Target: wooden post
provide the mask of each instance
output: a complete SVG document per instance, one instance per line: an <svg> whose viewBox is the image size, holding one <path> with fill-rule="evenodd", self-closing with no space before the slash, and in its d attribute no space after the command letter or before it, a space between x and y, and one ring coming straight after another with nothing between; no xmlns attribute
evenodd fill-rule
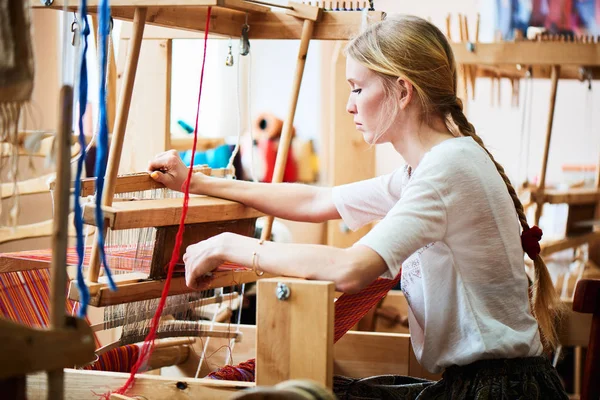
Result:
<svg viewBox="0 0 600 400"><path fill-rule="evenodd" d="M127 60L124 80L117 113L110 149L106 175L105 180L105 189L103 194L102 203L103 207L112 205L114 194L114 188L118 172L120 159L127 122L137 67L145 23L147 8L136 8L133 23L132 47ZM100 270L99 250L97 244L97 240L94 240L92 250L88 275L89 282L97 282Z"/></svg>
<svg viewBox="0 0 600 400"><path fill-rule="evenodd" d="M71 128L73 105L73 90L72 86L64 85L60 91L59 106L59 119L57 131L57 166L52 237L51 290L50 329L60 329L65 327L65 306L66 296L65 287L67 280L66 268L67 264L66 256L68 241L68 234L70 183L71 135ZM48 372L48 399L63 399L64 381L63 369Z"/></svg>
<svg viewBox="0 0 600 400"><path fill-rule="evenodd" d="M256 384L270 386L289 379L309 379L331 388L333 376L334 282L312 281L290 278L270 278L258 282L257 312L256 359ZM306 319L310 315L310 324Z"/></svg>
<svg viewBox="0 0 600 400"><path fill-rule="evenodd" d="M327 79L330 83L330 99L328 116L331 122L325 131L329 142L329 152L327 163L321 164L327 166L328 179L326 183L330 186L346 184L375 177L375 147L366 143L363 138L361 132L357 131L352 115L347 112L346 105L350 92L350 88L345 78L346 59L342 53L346 42L338 41L332 54L330 71ZM356 231L351 231L341 220L327 221L327 230L326 243L329 245L344 248L351 246L372 229L370 224Z"/></svg>
<svg viewBox="0 0 600 400"><path fill-rule="evenodd" d="M288 112L284 122L280 139L274 171L272 179L272 183L278 183L282 182L283 177L288 156L288 152L291 142L291 137L298 98L304 70L309 45L312 35L314 27L314 21L305 18L303 25L298 56ZM273 216L268 216L263 228L261 238L264 240L269 240L271 235L271 231L274 218Z"/></svg>
<svg viewBox="0 0 600 400"><path fill-rule="evenodd" d="M537 204L535 214L535 225L538 225L542 213L544 197L543 194L545 184L548 160L551 138L555 106L558 81L560 74L560 65L553 65L551 72L551 94L546 133L542 162L542 166L537 187Z"/></svg>

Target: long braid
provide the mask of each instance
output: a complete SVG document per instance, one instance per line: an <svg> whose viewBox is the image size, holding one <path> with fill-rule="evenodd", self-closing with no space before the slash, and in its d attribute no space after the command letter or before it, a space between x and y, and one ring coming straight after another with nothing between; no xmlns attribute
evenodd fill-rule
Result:
<svg viewBox="0 0 600 400"><path fill-rule="evenodd" d="M533 260L534 264L534 278L532 294L533 313L537 320L540 327L543 344L548 350L556 348L558 344L558 333L556 327L556 323L560 317L563 307L556 292L546 265L539 253ZM482 139L478 136L474 127L468 120L464 114L461 100L457 98L455 103L448 111L449 115L454 123L462 134L473 138L486 152L496 167L500 175L504 181L515 207L521 225L524 233L530 229L523 206L503 167L495 159L485 146Z"/></svg>

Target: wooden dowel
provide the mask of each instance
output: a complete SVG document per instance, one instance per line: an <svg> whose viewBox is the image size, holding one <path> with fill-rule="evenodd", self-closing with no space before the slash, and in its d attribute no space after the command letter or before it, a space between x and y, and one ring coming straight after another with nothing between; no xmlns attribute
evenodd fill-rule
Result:
<svg viewBox="0 0 600 400"><path fill-rule="evenodd" d="M446 18L446 35L449 42L453 41L452 40L451 31L451 14L448 14Z"/></svg>
<svg viewBox="0 0 600 400"><path fill-rule="evenodd" d="M73 88L65 84L60 91L59 104L59 115L57 133L57 171L55 197L53 214L51 280L50 329L60 329L65 327L65 302L66 298L65 287L67 280L67 274L66 267L67 263L68 225L70 186L71 133L71 126L73 115ZM62 399L64 395L64 373L62 369L48 371L48 399Z"/></svg>
<svg viewBox="0 0 600 400"><path fill-rule="evenodd" d="M282 129L272 181L272 183L278 183L282 182L286 164L288 157L288 153L291 142L291 137L298 98L304 70L309 45L312 35L314 27L314 21L305 19L303 23L300 45L292 89L290 102L287 115ZM271 231L274 218L272 216L268 216L263 228L261 238L268 241L271 235Z"/></svg>
<svg viewBox="0 0 600 400"><path fill-rule="evenodd" d="M546 176L549 152L552 130L557 90L558 81L560 74L560 66L554 64L551 71L551 93L547 125L541 171L537 191L540 195L544 191ZM539 224L539 219L540 219L543 207L543 201L538 199L535 215L535 225ZM543 199L543 195L538 198Z"/></svg>
<svg viewBox="0 0 600 400"><path fill-rule="evenodd" d="M112 205L115 184L117 177L129 112L137 68L145 23L147 10L146 8L136 8L134 13L133 30L131 41L131 48L127 58L121 94L119 100L119 104L110 148L109 157L105 179L105 186L102 201L103 206L108 206ZM100 269L100 264L99 249L97 243L97 238L98 232L96 232L91 254L90 265L88 273L88 281L97 283Z"/></svg>

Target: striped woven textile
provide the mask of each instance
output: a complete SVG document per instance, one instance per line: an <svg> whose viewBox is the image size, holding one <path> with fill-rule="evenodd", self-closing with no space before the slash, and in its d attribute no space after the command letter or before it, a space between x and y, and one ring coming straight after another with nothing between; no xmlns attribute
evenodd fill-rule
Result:
<svg viewBox="0 0 600 400"><path fill-rule="evenodd" d="M29 327L44 328L48 326L49 320L50 290L50 270L35 270L4 273L0 274L0 316ZM74 301L66 300L66 312L70 315L76 312L77 305Z"/></svg>
<svg viewBox="0 0 600 400"><path fill-rule="evenodd" d="M141 251L134 249L125 249L115 246L115 247L106 247L108 263L114 273L123 273L135 271L142 272L149 272L152 251L148 249ZM13 270L35 269L39 268L44 269L49 268L52 258L52 253L50 249L25 251L0 254L0 271ZM67 249L67 266L77 266L77 256L76 249L73 247ZM245 267L226 262L217 269L219 271L242 270L248 270ZM87 246L85 251L84 266L89 265L89 261L91 250L91 246ZM184 272L184 266L182 262L180 265L176 265L176 272Z"/></svg>
<svg viewBox="0 0 600 400"><path fill-rule="evenodd" d="M83 367L84 370L93 370L128 373L137 360L140 352L140 348L137 344L132 344L119 347L106 352L99 356L97 360L93 364Z"/></svg>
<svg viewBox="0 0 600 400"><path fill-rule="evenodd" d="M49 309L50 305L50 269L40 269L38 270L32 270L0 273L0 317L13 321L32 328L44 328L48 327L50 319ZM77 311L78 303L67 299L65 305L67 315L75 315ZM96 348L100 345L95 335ZM65 292L68 286L65 283Z"/></svg>
<svg viewBox="0 0 600 400"><path fill-rule="evenodd" d="M399 273L396 278L392 280L386 279L378 279L373 282L367 287L358 293L354 294L342 294L335 303L334 340L336 342L351 328L357 323L394 287L399 283L401 274Z"/></svg>

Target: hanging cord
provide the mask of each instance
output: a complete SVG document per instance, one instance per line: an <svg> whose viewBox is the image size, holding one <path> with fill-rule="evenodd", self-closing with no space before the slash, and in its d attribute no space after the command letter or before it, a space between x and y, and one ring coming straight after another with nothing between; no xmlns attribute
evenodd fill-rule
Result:
<svg viewBox="0 0 600 400"><path fill-rule="evenodd" d="M81 318L85 317L90 297L88 288L85 282L83 271L83 266L85 250L82 209L80 202L81 186L81 178L86 155L85 149L86 147L83 125L83 119L87 104L88 92L87 58L88 42L88 37L90 33L89 23L87 13L87 0L81 0L80 5L80 16L81 24L80 28L81 40L82 45L81 50L78 81L78 99L79 111L78 124L79 132L78 139L81 150L77 160L77 166L75 178L74 197L74 224L76 232L76 250L78 258L77 265L77 275L76 279L80 300L80 305L78 313Z"/></svg>
<svg viewBox="0 0 600 400"><path fill-rule="evenodd" d="M247 115L247 126L249 131L250 141L251 163L250 168L251 178L255 183L257 180L254 168L254 143L251 118L251 75L252 57L250 43L248 38L248 34L250 27L248 24L248 16L246 13L246 21L242 28L242 32L240 40L240 56L248 56L247 63L246 83L248 88L246 101ZM237 70L237 83L236 87L237 95L237 104L238 118L237 125L238 133L237 142L228 164L228 169L233 168L233 162L239 150L242 132L241 123L242 118L241 105L242 101L240 91L241 86L240 82L241 68L241 57L238 57Z"/></svg>
<svg viewBox="0 0 600 400"><path fill-rule="evenodd" d="M113 279L108 263L105 250L104 215L102 205L102 201L109 149L108 146L108 131L107 108L106 100L107 96L106 88L108 49L107 43L110 32L110 13L109 0L101 0L99 6L98 26L99 38L99 70L100 74L99 91L98 139L95 169L96 183L96 202L95 213L98 245L101 261L104 267L110 290L116 290L116 286Z"/></svg>
<svg viewBox="0 0 600 400"><path fill-rule="evenodd" d="M194 137L190 164L187 178L184 184L184 198L180 222L172 255L170 260L166 278L160 300L155 314L151 321L149 332L140 351L138 359L132 369L129 377L122 387L112 393L123 394L133 385L136 374L143 365L146 365L148 359L153 350L157 330L169 291L174 269L179 259L179 253L183 240L183 236L190 195L190 185L194 167L194 160L198 135L198 124L203 83L207 49L210 19L212 7L208 7L207 11L204 41L203 57L200 78L196 120L195 122ZM111 393L106 393L103 398L109 399Z"/></svg>
<svg viewBox="0 0 600 400"><path fill-rule="evenodd" d="M528 101L532 83L531 80L531 73L530 69L528 69L525 76L526 77L524 87L524 98L522 104L521 127L520 142L518 159L517 172L518 179L521 179L523 165L522 166L524 148L527 142L527 147L529 146L530 134L528 130L526 134L526 122L531 111L529 107ZM525 177L524 182L528 182L528 172L527 165L524 173ZM528 148L525 153L527 158Z"/></svg>
<svg viewBox="0 0 600 400"><path fill-rule="evenodd" d="M528 173L530 169L530 155L531 139L532 121L532 117L533 113L532 110L534 89L533 84L533 75L530 71L529 85L528 96L529 94L528 103L528 111L529 109L527 120L527 136L525 152L525 165L526 177L528 177ZM524 182L528 187L529 183L528 179Z"/></svg>

